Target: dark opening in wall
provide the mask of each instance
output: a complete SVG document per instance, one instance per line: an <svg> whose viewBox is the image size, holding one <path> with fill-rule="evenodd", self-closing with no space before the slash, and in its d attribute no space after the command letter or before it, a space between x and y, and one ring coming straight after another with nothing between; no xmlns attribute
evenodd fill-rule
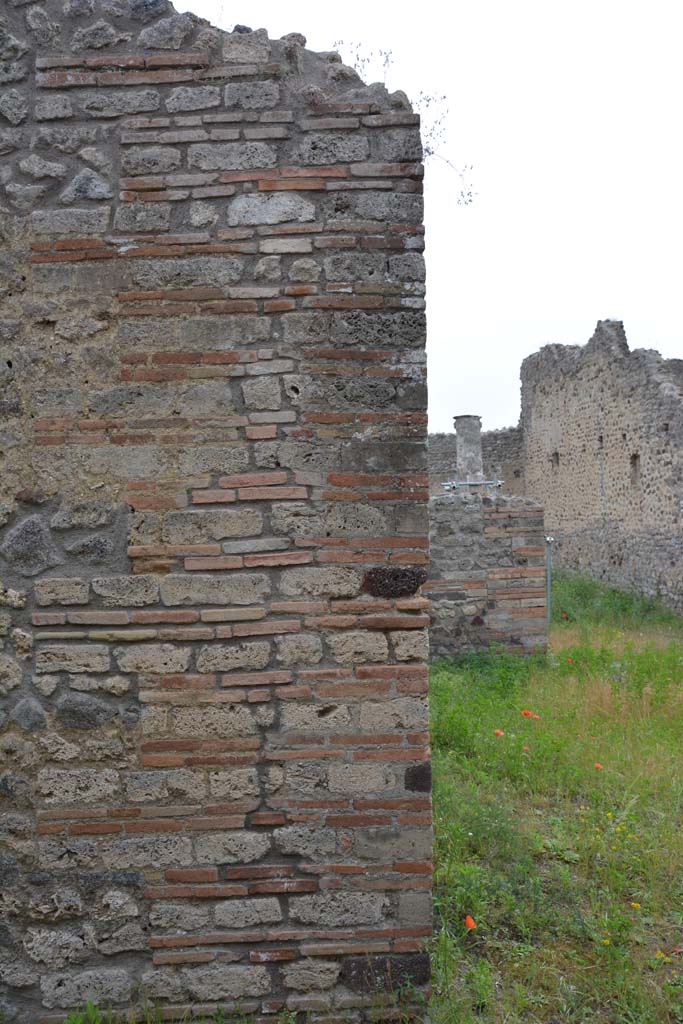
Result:
<svg viewBox="0 0 683 1024"><path fill-rule="evenodd" d="M633 486L637 486L640 481L641 472L640 461L640 455L636 453L631 455L630 460L630 481Z"/></svg>
<svg viewBox="0 0 683 1024"><path fill-rule="evenodd" d="M559 471L560 457L558 452L553 452L550 457L551 466L554 471Z"/></svg>
<svg viewBox="0 0 683 1024"><path fill-rule="evenodd" d="M521 477L521 470L516 468L513 472L513 476L517 479Z"/></svg>

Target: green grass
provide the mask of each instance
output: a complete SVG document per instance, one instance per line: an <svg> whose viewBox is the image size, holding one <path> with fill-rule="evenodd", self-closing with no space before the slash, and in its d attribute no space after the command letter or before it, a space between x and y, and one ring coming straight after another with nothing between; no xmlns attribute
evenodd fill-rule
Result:
<svg viewBox="0 0 683 1024"><path fill-rule="evenodd" d="M64 1024L117 1024L125 1019L126 1024L164 1024L165 1019L159 1009L152 1007L144 1009L134 1019L126 1013L120 1014L111 1009L102 1009L89 1002L84 1008L72 1010L64 1020ZM245 1016L236 1018L234 1014L228 1016L222 1009L218 1009L207 1017L203 1014L198 1016L192 1015L179 1020L176 1024L227 1024L228 1019L233 1024L248 1024L249 1018ZM280 1015L273 1018L274 1024L295 1024L290 1014Z"/></svg>
<svg viewBox="0 0 683 1024"><path fill-rule="evenodd" d="M657 605L584 580L562 576L555 585L555 620L549 656L475 655L433 665L431 690L436 838L435 861L434 1021L438 1024L679 1024L683 1021L683 953L672 952L683 944L683 621ZM467 929L463 919L470 914L477 929Z"/></svg>
<svg viewBox="0 0 683 1024"><path fill-rule="evenodd" d="M552 602L553 622L557 624L572 623L591 628L597 624L601 629L614 628L621 630L637 631L641 629L664 628L683 636L683 619L663 606L659 601L565 572L556 572L553 584Z"/></svg>

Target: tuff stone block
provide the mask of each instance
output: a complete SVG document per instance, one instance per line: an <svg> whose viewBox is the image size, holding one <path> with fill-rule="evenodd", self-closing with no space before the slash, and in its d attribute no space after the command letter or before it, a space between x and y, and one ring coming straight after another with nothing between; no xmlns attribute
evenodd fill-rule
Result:
<svg viewBox="0 0 683 1024"><path fill-rule="evenodd" d="M296 854L311 859L317 859L334 853L337 845L337 837L333 828L315 828L301 825L276 829L274 833L274 842L278 851L285 854Z"/></svg>
<svg viewBox="0 0 683 1024"><path fill-rule="evenodd" d="M182 86L172 90L165 102L166 109L171 112L180 112L211 108L220 105L221 99L219 88L214 86L202 86L192 87Z"/></svg>
<svg viewBox="0 0 683 1024"><path fill-rule="evenodd" d="M169 229L171 210L169 203L142 203L132 202L118 207L115 214L114 226L117 230L137 232L152 231L164 231Z"/></svg>
<svg viewBox="0 0 683 1024"><path fill-rule="evenodd" d="M295 597L331 597L338 598L356 596L360 591L360 577L357 571L346 567L324 568L312 567L310 568L293 569L283 572L281 582L281 589L285 595Z"/></svg>
<svg viewBox="0 0 683 1024"><path fill-rule="evenodd" d="M345 631L338 633L331 633L327 635L326 642L335 661L344 664L350 664L386 661L388 653L388 647L386 637L380 633L361 631Z"/></svg>
<svg viewBox="0 0 683 1024"><path fill-rule="evenodd" d="M254 509L241 508L237 510L188 511L170 513L166 516L162 529L162 539L169 544L201 543L207 541L218 541L229 538L254 536L262 532L263 525L262 514Z"/></svg>
<svg viewBox="0 0 683 1024"><path fill-rule="evenodd" d="M190 167L203 171L255 169L275 166L277 159L276 152L272 146L264 142L250 142L240 143L236 142L223 144L201 143L190 146L188 156L188 163Z"/></svg>
<svg viewBox="0 0 683 1024"><path fill-rule="evenodd" d="M156 674L181 672L188 668L190 657L190 649L186 647L177 647L171 644L132 644L121 648L114 648L113 655L119 669L123 672L131 672L147 674Z"/></svg>
<svg viewBox="0 0 683 1024"><path fill-rule="evenodd" d="M37 603L41 606L49 606L54 604L63 605L80 605L88 603L90 594L90 585L87 580L75 578L50 578L35 581L34 590Z"/></svg>
<svg viewBox="0 0 683 1024"><path fill-rule="evenodd" d="M93 592L103 598L103 604L107 607L139 607L156 603L159 595L159 587L158 580L153 576L139 576L133 577L124 576L120 577L99 577L92 580Z"/></svg>
<svg viewBox="0 0 683 1024"><path fill-rule="evenodd" d="M196 859L198 864L248 864L262 858L269 850L271 846L270 838L262 833L240 831L236 833L221 833L201 836L195 841Z"/></svg>
<svg viewBox="0 0 683 1024"><path fill-rule="evenodd" d="M117 771L106 768L97 769L89 768L67 769L45 768L38 773L37 782L37 790L48 804L56 805L101 803L115 796L119 789L119 777Z"/></svg>
<svg viewBox="0 0 683 1024"><path fill-rule="evenodd" d="M144 175L165 174L180 168L182 155L180 150L169 146L149 146L147 147L133 147L124 151L121 162L123 171L130 175Z"/></svg>
<svg viewBox="0 0 683 1024"><path fill-rule="evenodd" d="M339 976L341 966L338 962L313 959L309 959L283 965L282 971L283 979L286 986L304 992L318 991L331 988L336 982Z"/></svg>
<svg viewBox="0 0 683 1024"><path fill-rule="evenodd" d="M200 672L227 672L239 669L264 669L269 663L270 659L271 645L267 642L247 642L226 646L213 645L201 649L197 656L197 667Z"/></svg>
<svg viewBox="0 0 683 1024"><path fill-rule="evenodd" d="M270 593L271 583L265 574L244 574L233 577L170 574L162 579L160 584L161 598L164 605L168 607L201 604L248 605L258 603Z"/></svg>
<svg viewBox="0 0 683 1024"><path fill-rule="evenodd" d="M234 899L215 905L215 919L217 925L228 928L243 928L279 922L282 920L282 912L277 899L273 898L266 898L262 899Z"/></svg>
<svg viewBox="0 0 683 1024"><path fill-rule="evenodd" d="M249 110L255 110L271 108L276 106L280 99L280 89L277 83L269 81L256 81L241 83L230 83L224 87L224 103L227 108L234 107Z"/></svg>
<svg viewBox="0 0 683 1024"><path fill-rule="evenodd" d="M228 207L228 225L258 225L277 224L283 222L303 222L315 220L316 211L314 204L302 197L283 194L275 194L269 195L257 194L238 197Z"/></svg>
<svg viewBox="0 0 683 1024"><path fill-rule="evenodd" d="M93 969L71 974L61 972L44 975L40 981L43 1004L48 1009L58 1008L63 1009L84 1005L89 1001L96 1005L119 1004L129 999L132 993L132 983L129 975L125 970L118 968L110 969Z"/></svg>
<svg viewBox="0 0 683 1024"><path fill-rule="evenodd" d="M246 996L252 997L268 994L271 986L266 968L259 966L236 966L217 964L204 967L188 968L181 972L191 997L199 1000L236 999Z"/></svg>
<svg viewBox="0 0 683 1024"><path fill-rule="evenodd" d="M341 926L379 924L384 918L388 907L388 900L385 895L373 893L347 893L337 892L294 897L290 901L290 914L292 918L305 924L324 924L335 927Z"/></svg>
<svg viewBox="0 0 683 1024"><path fill-rule="evenodd" d="M104 672L109 670L111 661L108 646L93 644L88 645L76 644L70 645L64 644L57 644L44 647L36 653L36 672L41 673L65 671L77 673Z"/></svg>

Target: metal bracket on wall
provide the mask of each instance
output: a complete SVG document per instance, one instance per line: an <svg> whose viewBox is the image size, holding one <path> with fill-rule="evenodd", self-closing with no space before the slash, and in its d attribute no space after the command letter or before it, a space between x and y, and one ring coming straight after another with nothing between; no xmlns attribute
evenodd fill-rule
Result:
<svg viewBox="0 0 683 1024"><path fill-rule="evenodd" d="M451 481L442 482L441 485L445 490L451 490L459 487L472 486L483 486L494 487L501 488L505 481L498 479L496 475L492 480L459 480L457 476Z"/></svg>

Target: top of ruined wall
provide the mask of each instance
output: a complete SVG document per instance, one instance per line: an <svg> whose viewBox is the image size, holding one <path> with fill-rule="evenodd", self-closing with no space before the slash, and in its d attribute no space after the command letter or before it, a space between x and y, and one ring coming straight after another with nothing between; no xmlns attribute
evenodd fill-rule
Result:
<svg viewBox="0 0 683 1024"><path fill-rule="evenodd" d="M402 92L389 95L382 85L367 86L334 53L312 54L298 33L270 41L265 30L224 32L191 14L178 14L166 0L7 0L0 17L0 243L0 273L1 491L10 504L17 489L32 484L55 492L67 481L72 492L86 494L97 485L116 491L118 474L83 468L84 460L66 459L57 444L32 458L32 478L20 451L33 432L57 431L64 415L102 422L114 410L136 415L142 402L100 390L112 379L111 355L136 347L144 336L180 334L177 345L196 348L200 332L226 344L237 335L244 344L279 342L298 346L325 338L344 344L372 336L373 343L394 346L399 335L410 346L422 343L424 286L410 277L425 271L412 236L421 233L422 201L417 192L422 171L418 121ZM332 272L360 277L369 261L385 260L370 249L391 248L392 278L380 274L386 295L327 296L302 266L285 298L264 267L249 258L279 252L288 263L314 245L295 234L317 231L348 241L348 232L382 236L359 241L353 269L337 254ZM176 327L186 313L219 316ZM177 288L162 310L156 291ZM271 329L264 315L291 310ZM135 366L123 368L122 381L137 381ZM265 309L268 287L281 307ZM397 291L414 289L416 298L392 298ZM180 289L196 288L191 302ZM168 257L167 269L151 262ZM287 240L270 239L280 230Z"/></svg>
<svg viewBox="0 0 683 1024"><path fill-rule="evenodd" d="M554 383L560 386L564 377L576 377L587 372L604 377L604 383L624 390L642 386L660 389L663 401L680 402L683 396L683 359L665 359L654 349L638 349L630 350L622 321L598 321L594 334L584 346L568 346L550 343L528 357L522 362L521 373L523 401L522 424L525 418L525 390L548 387Z"/></svg>
<svg viewBox="0 0 683 1024"><path fill-rule="evenodd" d="M217 108L214 130L198 128L193 139L177 139L197 143L190 152L188 172L211 171L200 143L209 140L235 141L244 109L265 108L264 123L287 122L277 108L309 108L312 117L337 114L335 104L342 100L346 114L350 103L357 101L356 117L371 117L381 112L410 110L405 93L389 94L381 84L365 86L355 71L342 63L338 53L314 53L305 49L305 38L296 32L272 41L264 29L223 32L191 13L179 13L165 0L10 0L0 19L0 59L2 63L0 102L0 151L3 156L1 213L28 216L34 234L69 233L93 234L108 228L129 229L128 219L117 216L122 197L113 192L109 167L103 167L89 147L114 139L121 127L120 143L132 142L131 131L197 127L197 111ZM275 166L273 149L252 129L249 151L262 157L262 167ZM323 140L314 136L307 142L312 164L327 164ZM270 89L256 88L251 99L240 86L257 74L272 81ZM35 211L47 207L66 211L59 221L41 216ZM360 139L348 158L361 160L368 156ZM60 152L59 164L46 165L45 151ZM240 168L240 155L233 146L233 171ZM313 131L335 127L318 122L307 126ZM168 156L166 171L179 170L178 164ZM225 111L217 82L226 86ZM84 205L89 215L75 216L75 208ZM143 173L144 167L126 167L131 175ZM162 85L174 86L163 96L158 91ZM183 226L172 214L172 225Z"/></svg>

